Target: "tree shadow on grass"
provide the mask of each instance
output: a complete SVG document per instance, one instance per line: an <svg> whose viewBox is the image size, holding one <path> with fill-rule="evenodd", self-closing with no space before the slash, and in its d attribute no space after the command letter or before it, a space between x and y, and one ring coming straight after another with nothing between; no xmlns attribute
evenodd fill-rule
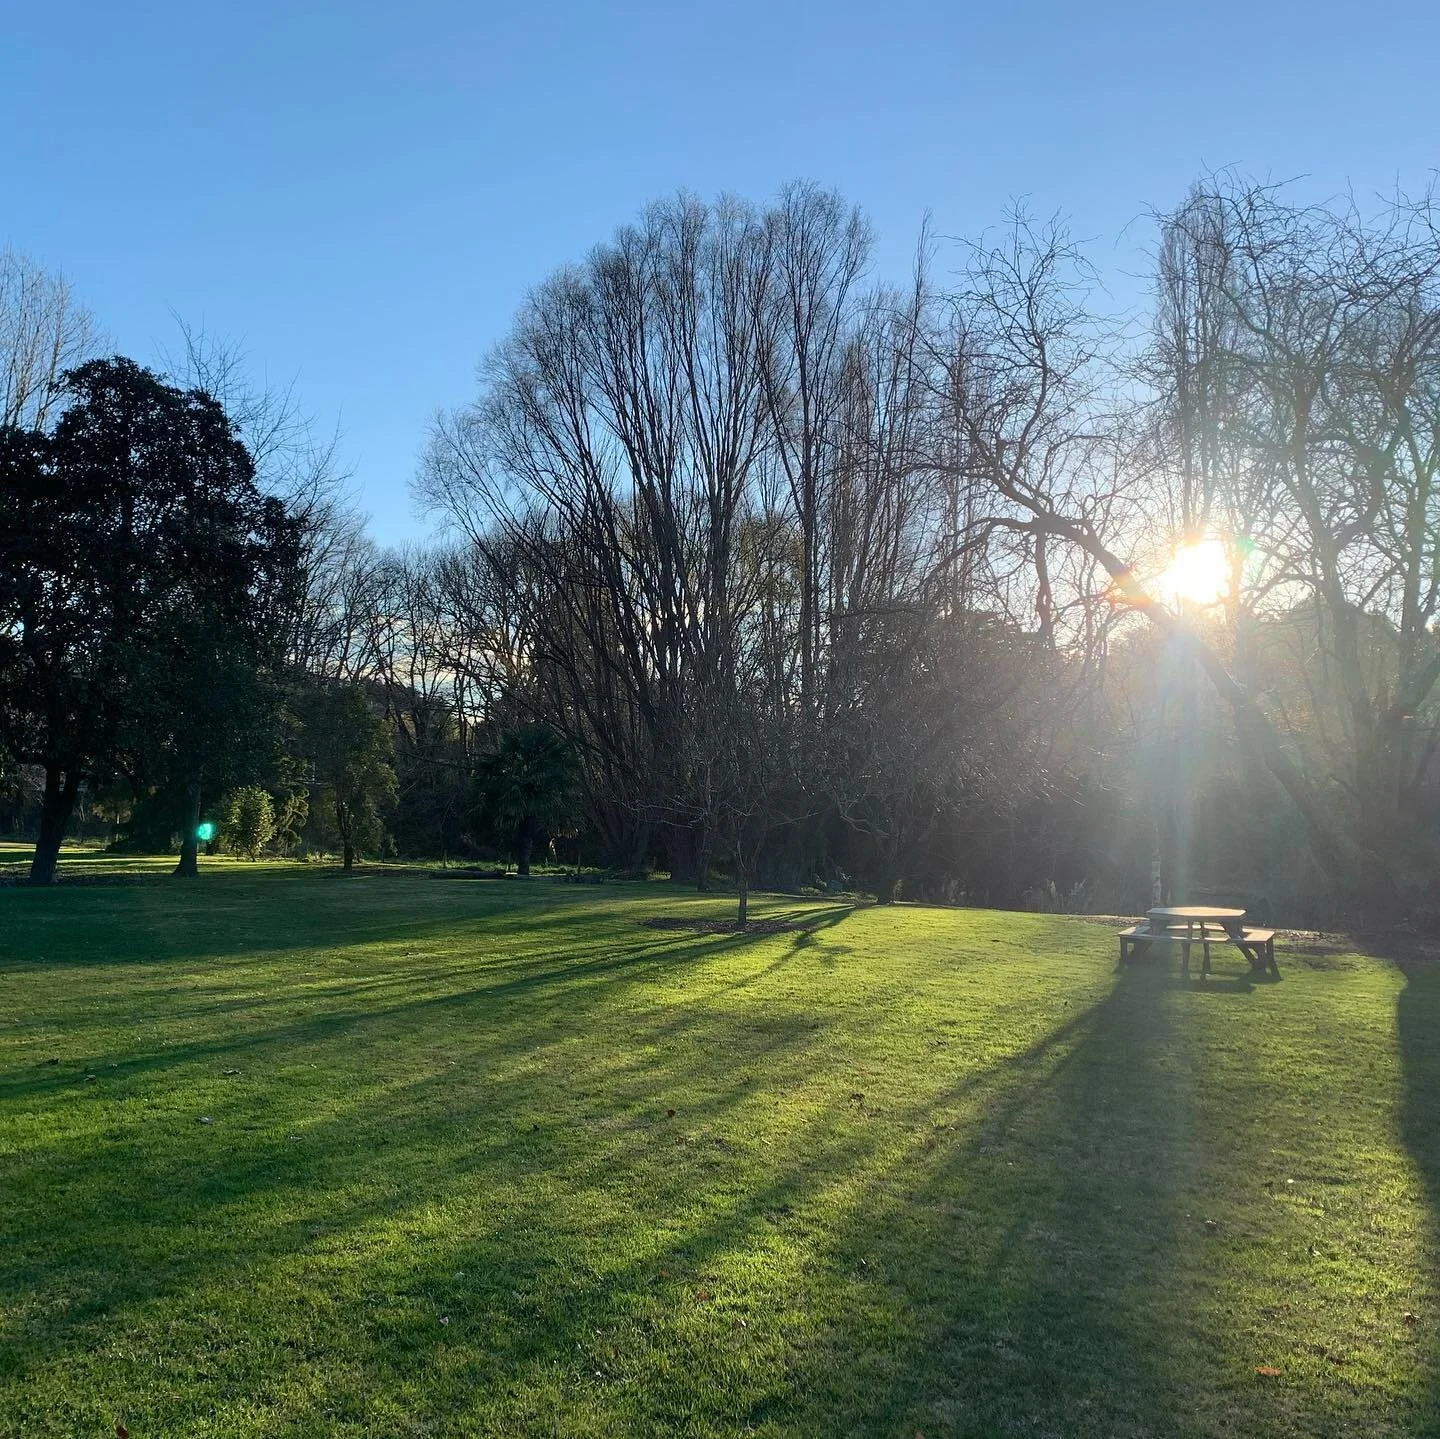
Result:
<svg viewBox="0 0 1440 1439"><path fill-rule="evenodd" d="M1024 1050L932 1102L907 1153L871 1186L834 1243L831 1260L850 1277L851 1305L883 1315L862 1349L839 1327L816 1357L825 1369L848 1376L843 1410L824 1416L836 1432L944 1435L1160 1433L1178 1398L1173 1361L1183 1343L1163 1298L1175 1284L1184 1249L1182 1201L1190 1144L1187 1087L1164 1004L1168 975L1127 969L1108 996Z"/></svg>
<svg viewBox="0 0 1440 1439"><path fill-rule="evenodd" d="M591 1006L612 1004L619 986L640 983L752 944L760 936L732 935L681 943L671 940L619 948L605 941L562 948L562 957L539 963L528 953L472 967L457 959L428 971L408 963L398 973L329 982L311 1001L303 1018L266 1020L267 1012L294 1005L293 996L250 991L233 996L226 992L167 1003L167 1020L209 1020L219 1031L187 1042L134 1051L117 1060L102 1052L76 1053L74 1040L56 1045L68 1050L61 1064L46 1059L0 1075L0 1100L25 1100L72 1088L103 1071L107 1086L205 1060L217 1066L238 1064L278 1044L310 1046L363 1025L374 1027L395 1019L405 1027L427 1024L481 1004L491 1009L490 1022L502 1022L510 1012L505 1006L543 1004L561 997L571 1019Z"/></svg>
<svg viewBox="0 0 1440 1439"><path fill-rule="evenodd" d="M1214 1120L1196 1102L1208 1079L1186 1008L1203 993L1161 972L1122 971L1109 995L1024 1050L988 1067L911 1113L912 1141L871 1177L847 1222L836 1227L828 1253L832 1272L846 1277L827 1338L815 1345L800 1389L811 1402L782 1397L749 1416L778 1432L957 1436L1434 1433L1434 1407L1419 1403L1393 1409L1386 1389L1291 1380L1283 1389L1255 1377L1268 1325L1252 1269L1230 1289L1229 1246L1255 1244L1245 1195L1216 1180ZM1431 1009L1426 1125L1433 1161L1440 1068ZM1267 1272L1283 1296L1288 1276L1286 1257L1276 1254Z"/></svg>
<svg viewBox="0 0 1440 1439"><path fill-rule="evenodd" d="M1416 1167L1424 1190L1433 1273L1440 1258L1440 965L1433 960L1404 957L1396 960L1406 982L1398 997L1396 1019L1404 1077L1401 1120L1404 1143ZM1433 1377L1427 1407L1432 1422L1421 1432L1440 1436L1440 1328L1440 1313L1417 1314L1411 1342L1423 1354L1422 1369L1427 1369Z"/></svg>
<svg viewBox="0 0 1440 1439"><path fill-rule="evenodd" d="M10 1247L5 1302L16 1312L0 1380L38 1382L82 1367L113 1338L148 1356L180 1319L222 1354L148 1417L153 1431L178 1432L199 1414L283 1404L298 1390L323 1392L325 1432L378 1432L399 1412L416 1432L705 1434L1158 1435L1189 1427L1190 1376L1210 1363L1215 1320L1193 1259L1207 1240L1191 1207L1196 1077L1175 980L1154 970L1123 972L1098 1002L1050 1012L1039 1032L984 1057L924 1050L902 990L890 1015L858 1003L833 1038L814 997L751 987L801 948L739 936L642 948L631 924L627 950L602 937L572 961L531 954L478 975L446 963L407 996L414 971L307 1018L193 1041L184 1063L217 1066L243 1049L257 1088L217 1091L203 1132L188 1111L165 1119L196 1139L157 1146L86 1131L56 1137L35 1155L22 1223L27 1252ZM307 1113L303 1060L351 1066L322 1109ZM1247 1394L1232 1415L1247 1434L1282 1431L1264 1397ZM150 1394L154 1375L139 1361L103 1372ZM703 988L667 990L667 975L701 973ZM883 1069L903 1063L904 1085L885 1091ZM944 1008L916 1021L948 1036ZM137 1069L132 1098L160 1077ZM880 1081L850 1079L861 1060ZM163 1067L172 1051L134 1057Z"/></svg>
<svg viewBox="0 0 1440 1439"><path fill-rule="evenodd" d="M6 968L17 970L108 968L126 964L161 965L180 959L192 965L267 952L279 955L330 952L353 942L369 950L392 945L418 945L471 933L478 948L492 947L518 935L565 945L573 934L597 929L607 933L620 927L601 897L546 893L538 905L533 895L440 895L435 903L417 907L408 886L382 887L377 904L359 905L343 886L330 887L286 876L258 881L224 874L202 882L200 888L156 886L134 890L14 891L4 902L27 901L45 922L43 952L25 952L12 940L3 954ZM302 895L285 892L303 886Z"/></svg>
<svg viewBox="0 0 1440 1439"><path fill-rule="evenodd" d="M330 1247L361 1253L366 1284L383 1297L381 1308L343 1342L370 1382L401 1389L414 1362L436 1346L437 1303L462 1316L499 1305L509 1319L534 1311L536 1324L515 1323L470 1376L517 1382L514 1367L571 1353L591 1329L655 1280L651 1249L577 1275L575 1231L598 1196L618 1204L616 1173L646 1172L661 1195L675 1181L677 1145L694 1162L662 1099L691 1090L683 1124L711 1127L748 1098L742 1086L715 1083L709 1056L719 1052L792 1082L807 1071L799 1052L816 1041L811 1023L748 1009L709 1018L665 1013L633 1025L636 1057L590 1053L565 1068L570 1040L625 987L613 974L605 990L577 986L562 994L511 989L504 1004L466 995L485 1069L481 1084L442 1072L359 1082L345 1105L305 1126L294 1149L243 1102L216 1107L214 1131L191 1130L198 1142L147 1155L134 1145L96 1145L87 1135L51 1142L38 1157L43 1194L21 1185L4 1298L12 1323L0 1379L20 1381L79 1362L110 1336L143 1330L150 1312L179 1297L243 1292L261 1271L314 1268L319 1289L334 1280L314 1251ZM402 1250L374 1237L389 1224L426 1222L416 1213L478 1184L493 1195L493 1213ZM743 1222L719 1206L713 1223L685 1221L650 1247L698 1263ZM345 1015L346 1026L401 1025L412 1043L436 1028L435 1004L424 1000L405 1009ZM571 1204L518 1199L528 1180L548 1194L550 1173L563 1175ZM646 1054L677 1039L694 1072L672 1065L662 1074ZM781 1206L802 1178L791 1175L749 1204ZM693 961L735 940L670 951L669 962ZM295 1040L284 1031L255 1039L257 1057ZM538 1027L562 1005L566 1032L557 1038ZM284 1362L318 1356L328 1341L311 1338ZM477 1280L459 1296L448 1276L467 1267ZM149 1249L155 1226L170 1236L165 1253ZM585 1109L589 1090L604 1101L597 1113ZM203 1409L205 1384L184 1397Z"/></svg>
<svg viewBox="0 0 1440 1439"><path fill-rule="evenodd" d="M1139 966L1122 970L1104 1000L952 1095L959 1108L977 1113L969 1123L916 1123L921 1135L889 1172L876 1178L832 1248L834 1267L853 1277L843 1314L876 1313L858 1345L859 1326L840 1318L810 1363L811 1393L845 1375L848 1388L818 1424L794 1422L795 1431L940 1436L1065 1435L1440 1433L1440 1394L1424 1399L1375 1387L1257 1381L1242 1336L1264 1325L1266 1311L1241 1287L1227 1294L1226 1243L1252 1243L1243 1211L1201 1208L1214 1197L1206 1149L1215 1133L1195 1102L1207 1077L1184 1015L1192 999L1246 996L1251 986L1186 984L1167 971ZM1407 1067L1406 1135L1425 1178L1432 1216L1440 1199L1440 966L1412 976L1399 1016ZM757 1413L783 1433L798 1416L792 1404ZM1416 1372L1435 1374L1433 1343L1419 1340ZM1277 1254L1269 1272L1283 1297L1288 1261ZM1218 1231L1203 1221L1218 1211Z"/></svg>
<svg viewBox="0 0 1440 1439"><path fill-rule="evenodd" d="M388 946L424 946L441 940L450 949L458 936L471 941L479 958L521 939L531 948L545 943L559 952L599 942L628 946L635 918L674 898L628 886L617 893L600 887L575 890L560 886L420 889L421 905L412 885L372 880L361 904L353 886L321 884L302 871L253 877L232 871L205 877L198 883L165 883L133 890L77 889L15 890L3 902L24 904L15 917L45 937L38 953L13 942L0 949L0 970L104 969L133 964L155 966L181 960L194 965L241 956L331 953L352 944L371 951ZM818 931L849 917L853 904L798 905L782 896L755 896L757 902L807 931Z"/></svg>
<svg viewBox="0 0 1440 1439"><path fill-rule="evenodd" d="M739 1115L756 1097L733 1071L760 1071L771 1093L804 1083L822 1039L808 1017L758 1006L655 1015L635 1023L632 1055L596 1055L539 1091L532 1067L541 1039L516 1013L476 1008L487 1072L482 1094L448 1092L443 1073L361 1087L343 1111L307 1127L293 1152L276 1135L236 1133L215 1169L181 1151L148 1163L71 1140L48 1153L50 1253L31 1278L68 1274L63 1320L48 1317L11 1356L12 1374L73 1363L105 1332L134 1333L154 1307L182 1295L211 1296L267 1270L306 1274L321 1291L336 1282L322 1260L353 1251L377 1300L343 1345L366 1387L398 1393L416 1367L434 1366L441 1337L458 1346L479 1329L485 1344L455 1359L466 1386L516 1391L553 1389L570 1423L586 1411L614 1432L684 1433L698 1420L693 1393L665 1382L634 1334L662 1329L665 1365L714 1370L740 1317L763 1338L769 1315L749 1307L726 1319L726 1275L760 1261L787 1270L777 1292L808 1324L779 1364L753 1366L707 1400L706 1422L773 1433L885 1433L912 1422L929 1434L1035 1432L1088 1410L1114 1434L1164 1402L1165 1335L1137 1310L1135 1291L1163 1286L1168 1268L1174 1121L1152 1063L1167 1044L1145 976L1023 1049L934 1086L913 1106L851 1109L861 1123L817 1111L781 1150L727 1184ZM482 1220L434 1226L423 1217L429 1206L477 1183L491 1190L493 1207ZM144 1216L183 1238L161 1262L144 1269ZM578 991L563 998L572 1033L615 996ZM319 1363L334 1337L308 1335L285 1364ZM434 1027L434 1007L421 1001L403 1019L416 1040ZM432 1373L420 1410L443 1413L446 1385ZM597 1219L617 1236L597 1252L580 1241ZM358 1391L338 1401L361 1424L372 1400ZM604 1102L548 1114L573 1089ZM392 1224L414 1226L405 1246L375 1239ZM680 1092L689 1096L676 1123L662 1105ZM1123 1401L1113 1392L1117 1364L1130 1391ZM644 1056L669 1045L663 1071Z"/></svg>
<svg viewBox="0 0 1440 1439"><path fill-rule="evenodd" d="M1127 976L1101 1004L1060 1023L1031 1045L932 1089L912 1106L861 1108L870 1125L843 1129L820 1115L758 1183L666 1234L639 1260L572 1285L573 1324L527 1336L525 1361L569 1363L572 1342L588 1357L646 1287L674 1288L657 1276L682 1264L715 1288L698 1291L724 1306L727 1258L764 1251L770 1236L788 1239L807 1257L788 1279L788 1301L814 1323L790 1347L788 1364L769 1373L753 1370L711 1409L717 1432L789 1434L1143 1434L1165 1432L1185 1389L1175 1361L1194 1341L1185 1314L1169 1304L1185 1246L1183 1203L1189 1144L1185 1070L1176 1060L1156 975ZM687 1432L684 1405L641 1375L643 1432ZM670 1358L713 1366L701 1326ZM808 1060L804 1034L796 1034L780 1069L801 1072ZM736 1310L763 1331L768 1315Z"/></svg>

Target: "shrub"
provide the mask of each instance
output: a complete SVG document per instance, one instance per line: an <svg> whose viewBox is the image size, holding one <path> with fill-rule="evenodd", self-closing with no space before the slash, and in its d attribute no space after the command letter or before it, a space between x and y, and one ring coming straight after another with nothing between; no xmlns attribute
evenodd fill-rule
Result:
<svg viewBox="0 0 1440 1439"><path fill-rule="evenodd" d="M221 842L232 853L254 860L275 835L275 817L273 804L269 793L261 787L247 786L232 791L226 798L221 825Z"/></svg>

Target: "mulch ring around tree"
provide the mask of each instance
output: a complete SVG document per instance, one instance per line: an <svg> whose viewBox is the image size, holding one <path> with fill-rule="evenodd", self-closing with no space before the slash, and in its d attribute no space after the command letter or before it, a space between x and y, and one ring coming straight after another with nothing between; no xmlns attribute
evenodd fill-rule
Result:
<svg viewBox="0 0 1440 1439"><path fill-rule="evenodd" d="M638 921L641 925L652 929L710 934L742 933L735 919L710 919L680 916L659 916ZM815 927L814 923L778 918L760 918L749 921L742 932L749 934L768 934L804 931Z"/></svg>

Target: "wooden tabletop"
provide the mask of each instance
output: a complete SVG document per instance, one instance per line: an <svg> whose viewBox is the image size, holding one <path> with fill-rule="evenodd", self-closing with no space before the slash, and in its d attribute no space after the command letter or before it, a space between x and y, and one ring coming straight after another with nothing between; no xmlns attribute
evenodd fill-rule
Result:
<svg viewBox="0 0 1440 1439"><path fill-rule="evenodd" d="M1197 921L1212 920L1219 921L1244 919L1246 913L1245 909L1203 906L1155 907L1147 912L1150 918L1162 918L1178 921Z"/></svg>

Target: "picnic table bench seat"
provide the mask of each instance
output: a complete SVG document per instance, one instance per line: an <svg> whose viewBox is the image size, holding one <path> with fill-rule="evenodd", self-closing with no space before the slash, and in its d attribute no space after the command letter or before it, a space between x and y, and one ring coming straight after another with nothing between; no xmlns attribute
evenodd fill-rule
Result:
<svg viewBox="0 0 1440 1439"><path fill-rule="evenodd" d="M1279 973L1274 951L1274 929L1247 927L1232 935L1219 925L1205 925L1200 933L1183 930L1152 931L1146 924L1134 924L1119 933L1121 964L1128 963L1153 946L1180 947L1182 974L1188 977L1191 947L1198 944L1203 947L1202 975L1210 972L1209 953L1211 944L1233 944L1245 955L1254 973L1269 972L1277 977Z"/></svg>

